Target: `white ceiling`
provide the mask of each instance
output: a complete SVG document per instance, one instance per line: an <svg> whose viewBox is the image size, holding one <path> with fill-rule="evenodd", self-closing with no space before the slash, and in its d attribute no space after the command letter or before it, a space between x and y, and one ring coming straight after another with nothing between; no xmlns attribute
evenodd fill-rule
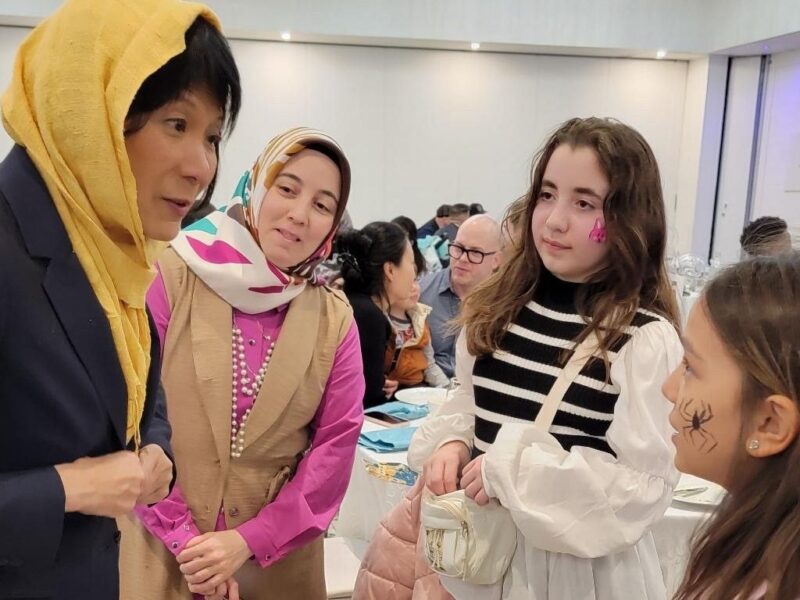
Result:
<svg viewBox="0 0 800 600"><path fill-rule="evenodd" d="M292 0L206 0L219 15L229 38L279 40L282 31L291 31L293 42L442 49L468 51L470 42L481 42L481 51L499 52L654 58L657 49L666 49L670 59L688 59L701 55L716 53L739 55L771 53L800 48L800 0L585 0ZM31 26L58 8L61 0L0 0L0 24Z"/></svg>

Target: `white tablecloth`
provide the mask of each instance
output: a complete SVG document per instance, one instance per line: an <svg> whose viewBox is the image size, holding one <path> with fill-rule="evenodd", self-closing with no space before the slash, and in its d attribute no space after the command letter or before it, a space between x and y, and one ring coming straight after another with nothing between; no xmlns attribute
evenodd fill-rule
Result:
<svg viewBox="0 0 800 600"><path fill-rule="evenodd" d="M382 480L370 475L365 468L365 462L406 463L406 452L386 453L376 453L359 445L349 487L342 504L336 526L336 535L369 541L381 518L399 502L409 490L408 486ZM663 519L652 529L669 598L673 595L682 578L689 556L691 535L708 515L707 511L674 502ZM366 421L362 431L382 429L380 425Z"/></svg>

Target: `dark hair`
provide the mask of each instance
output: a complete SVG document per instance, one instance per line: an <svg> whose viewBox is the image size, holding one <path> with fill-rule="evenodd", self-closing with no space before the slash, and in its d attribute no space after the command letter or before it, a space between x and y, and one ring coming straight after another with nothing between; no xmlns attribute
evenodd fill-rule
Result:
<svg viewBox="0 0 800 600"><path fill-rule="evenodd" d="M740 451L732 468L731 491L694 541L690 562L675 600L750 598L763 583L769 585L764 600L783 600L797 597L800 589L800 442L797 438L780 454L756 459L749 456L744 449L749 433L747 423L764 399L771 395L783 395L797 403L800 390L800 254L789 253L775 257L759 257L739 263L725 270L707 285L700 305L742 374Z"/></svg>
<svg viewBox="0 0 800 600"><path fill-rule="evenodd" d="M764 216L753 221L744 228L740 237L740 243L742 250L750 256L758 256L764 254L765 246L767 246L777 238L789 231L786 221L778 217Z"/></svg>
<svg viewBox="0 0 800 600"><path fill-rule="evenodd" d="M340 233L337 237L335 250L342 265L341 272L344 282L344 293L363 293L373 297L385 297L385 284L384 265L388 262L399 266L405 253L408 236L405 230L396 224L388 222L372 222L360 230L354 229Z"/></svg>
<svg viewBox="0 0 800 600"><path fill-rule="evenodd" d="M462 203L458 203L450 206L449 217L458 216L466 216L470 215L470 207L467 205Z"/></svg>
<svg viewBox="0 0 800 600"><path fill-rule="evenodd" d="M224 114L223 131L227 136L235 125L241 105L241 89L239 73L229 46L224 36L210 23L199 16L185 33L185 49L148 77L138 90L127 113L125 134L135 133L145 125L148 115L162 106L179 98L190 89L203 89L218 103ZM217 175L216 171L204 196L192 209L202 210L209 204L215 187ZM219 169L219 143L214 147Z"/></svg>
<svg viewBox="0 0 800 600"><path fill-rule="evenodd" d="M181 222L181 228L185 228L204 218L216 210L215 206L209 202L197 202L190 210Z"/></svg>
<svg viewBox="0 0 800 600"><path fill-rule="evenodd" d="M426 270L426 263L417 243L417 228L413 220L408 217L402 215L393 219L392 222L402 227L407 232L409 240L411 244L414 255L414 260L417 273L419 275L423 274Z"/></svg>
<svg viewBox="0 0 800 600"><path fill-rule="evenodd" d="M666 237L666 218L658 165L650 147L640 133L628 126L612 119L590 118L574 118L561 125L549 138L534 160L523 223L530 223L541 191L544 172L556 148L563 144L576 148L586 147L592 150L609 181L609 191L603 207L608 235L609 254L606 264L581 289L577 298L578 311L587 321L587 326L575 341L579 343L591 332L597 333L605 360L608 352L625 333L638 308L648 309L665 317L676 327L678 322L677 302L668 278L665 263ZM500 270L479 286L462 304L460 321L467 326L467 344L471 355L480 356L497 350L507 327L531 298L545 268L535 247L530 228L526 226L521 242Z"/></svg>
<svg viewBox="0 0 800 600"><path fill-rule="evenodd" d="M446 204L441 204L437 209L436 213L436 217L439 218L448 217L450 214L450 205Z"/></svg>
<svg viewBox="0 0 800 600"><path fill-rule="evenodd" d="M469 205L469 215L472 216L479 214L483 214L487 212L486 211L483 206L479 203L473 203Z"/></svg>

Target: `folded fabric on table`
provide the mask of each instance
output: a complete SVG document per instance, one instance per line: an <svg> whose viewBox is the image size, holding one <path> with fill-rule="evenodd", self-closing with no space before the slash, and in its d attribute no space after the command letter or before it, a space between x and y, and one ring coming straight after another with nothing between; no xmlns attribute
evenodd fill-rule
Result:
<svg viewBox="0 0 800 600"><path fill-rule="evenodd" d="M395 452L407 450L410 444L411 439L417 427L401 427L366 432L362 432L359 437L358 444L376 452Z"/></svg>
<svg viewBox="0 0 800 600"><path fill-rule="evenodd" d="M393 401L375 406L365 411L365 415L374 412L381 412L405 421L409 421L426 417L429 411L428 407L424 405L415 405L397 401Z"/></svg>

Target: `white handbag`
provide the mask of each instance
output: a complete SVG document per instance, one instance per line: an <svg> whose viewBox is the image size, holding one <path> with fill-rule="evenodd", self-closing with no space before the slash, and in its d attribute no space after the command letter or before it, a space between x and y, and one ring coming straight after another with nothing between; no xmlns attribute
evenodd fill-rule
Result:
<svg viewBox="0 0 800 600"><path fill-rule="evenodd" d="M473 584L494 584L502 579L513 557L517 542L517 529L508 510L493 498L486 506L479 506L461 490L435 497L426 487L423 492L421 507L421 529L426 559L431 569L442 575L458 578ZM580 343L552 386L534 422L534 427L544 431L548 431L566 391L598 347L597 338L591 333L584 341Z"/></svg>

